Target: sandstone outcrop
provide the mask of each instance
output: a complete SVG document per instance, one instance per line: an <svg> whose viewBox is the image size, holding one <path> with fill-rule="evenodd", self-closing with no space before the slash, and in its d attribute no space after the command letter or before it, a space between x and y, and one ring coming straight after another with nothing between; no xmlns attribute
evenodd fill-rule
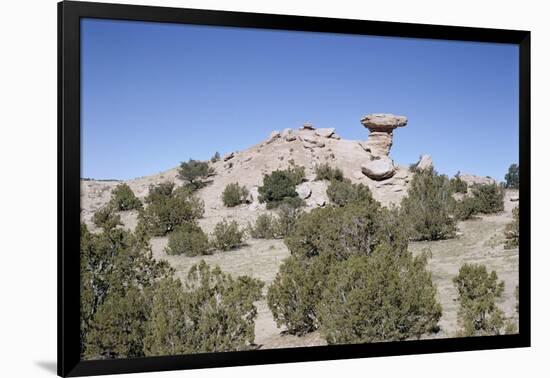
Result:
<svg viewBox="0 0 550 378"><path fill-rule="evenodd" d="M370 114L361 119L363 126L369 129L370 133L366 143L361 145L366 151L371 153L374 156L387 156L392 146L393 132L394 128L403 127L407 125L407 118L403 116L399 116L391 114L381 114Z"/></svg>
<svg viewBox="0 0 550 378"><path fill-rule="evenodd" d="M334 128L320 128L315 130L315 134L321 137L329 138L334 134L335 130Z"/></svg>
<svg viewBox="0 0 550 378"><path fill-rule="evenodd" d="M433 167L433 161L430 155L424 154L420 156L419 160L416 165L416 169L421 170L425 170Z"/></svg>

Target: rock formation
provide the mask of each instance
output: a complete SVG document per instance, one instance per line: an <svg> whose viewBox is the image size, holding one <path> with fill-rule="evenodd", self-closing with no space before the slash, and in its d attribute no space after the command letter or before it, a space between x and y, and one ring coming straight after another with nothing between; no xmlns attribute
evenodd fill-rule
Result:
<svg viewBox="0 0 550 378"><path fill-rule="evenodd" d="M407 118L403 116L398 116L391 114L370 114L361 119L363 126L369 129L370 133L364 148L374 156L386 156L388 155L392 145L393 131L395 128L402 127L407 125Z"/></svg>
<svg viewBox="0 0 550 378"><path fill-rule="evenodd" d="M416 169L423 170L429 169L429 168L433 167L433 162L431 156L426 154L424 154L420 156L419 160L416 165Z"/></svg>
<svg viewBox="0 0 550 378"><path fill-rule="evenodd" d="M406 126L407 122L407 118L403 116L398 116L391 114L370 114L361 119L363 126L369 129L370 133L366 142L359 142L359 144L364 150L370 154L371 160L361 165L362 173L374 180L384 180L392 177L395 172L395 167L392 159L388 156L392 145L393 131L396 128Z"/></svg>

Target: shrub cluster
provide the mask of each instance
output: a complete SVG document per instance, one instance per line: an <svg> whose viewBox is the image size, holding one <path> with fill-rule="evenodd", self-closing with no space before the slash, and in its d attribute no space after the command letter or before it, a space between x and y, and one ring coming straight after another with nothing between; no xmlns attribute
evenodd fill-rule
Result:
<svg viewBox="0 0 550 378"><path fill-rule="evenodd" d="M319 208L299 216L293 229L284 240L292 255L284 261L273 283L268 289L268 305L278 325L285 325L289 332L300 335L319 328L329 343L358 342L373 340L400 340L421 335L435 330L442 311L436 300L435 289L430 274L426 269L426 256L413 257L407 250L407 235L403 228L404 219L396 208L388 209L371 199L348 202L340 207ZM387 323L384 316L389 316Z"/></svg>
<svg viewBox="0 0 550 378"><path fill-rule="evenodd" d="M508 171L505 176L505 186L506 188L515 189L519 189L519 165L515 164L513 164L509 167Z"/></svg>
<svg viewBox="0 0 550 378"><path fill-rule="evenodd" d="M207 179L214 174L213 168L209 167L208 162L203 162L191 159L187 162L181 162L178 172L178 177L185 182L187 187L193 191L197 190L203 187L207 184Z"/></svg>
<svg viewBox="0 0 550 378"><path fill-rule="evenodd" d="M116 214L115 208L109 204L107 204L95 212L92 218L94 225L105 230L109 230L114 228L122 224L120 215Z"/></svg>
<svg viewBox="0 0 550 378"><path fill-rule="evenodd" d="M513 210L513 221L506 225L504 233L505 237L505 248L510 249L514 248L519 246L519 207L516 206Z"/></svg>
<svg viewBox="0 0 550 378"><path fill-rule="evenodd" d="M295 186L304 181L305 177L305 168L300 166L293 166L285 170L278 170L274 171L270 174L264 175L263 180L263 185L258 188L259 196L259 202L266 203L266 207L269 209L275 208L284 203L296 207L302 206L303 202L298 196Z"/></svg>
<svg viewBox="0 0 550 378"><path fill-rule="evenodd" d="M450 183L451 189L454 193L467 193L468 189L468 185L465 181L460 178L460 172L457 172L455 176L450 179Z"/></svg>
<svg viewBox="0 0 550 378"><path fill-rule="evenodd" d="M229 183L225 188L222 194L222 200L224 205L228 207L234 207L241 204L246 203L249 192L245 186L241 186L237 183Z"/></svg>
<svg viewBox="0 0 550 378"><path fill-rule="evenodd" d="M343 171L338 168L334 168L327 163L323 163L316 166L315 169L315 173L316 175L315 180L327 180L331 181L334 180L339 181L343 181L344 179Z"/></svg>
<svg viewBox="0 0 550 378"><path fill-rule="evenodd" d="M449 181L448 176L438 174L433 168L423 170L417 170L414 175L411 181L407 197L402 200L401 206L403 213L407 220L411 237L414 240L437 240L454 237L456 229L456 219L452 216L455 206L455 202Z"/></svg>
<svg viewBox="0 0 550 378"><path fill-rule="evenodd" d="M123 183L124 184L120 184L112 190L111 195L110 205L118 211L137 210L141 209L142 205L141 201L137 198L131 189L127 184Z"/></svg>
<svg viewBox="0 0 550 378"><path fill-rule="evenodd" d="M503 200L504 196L504 192L500 186L495 183L491 184L477 185L472 186L472 194L475 200L476 204L476 210L478 213L487 214L496 213L504 210L504 204Z"/></svg>
<svg viewBox="0 0 550 378"><path fill-rule="evenodd" d="M500 334L505 324L505 320L503 312L498 307L496 302L501 298L504 290L504 282L499 280L495 271L489 273L484 265L470 264L465 264L460 268L458 276L454 277L453 281L458 292L458 298L460 305L458 315L458 319L461 329L458 336L476 336Z"/></svg>
<svg viewBox="0 0 550 378"><path fill-rule="evenodd" d="M339 206L344 206L352 202L361 201L373 201L373 197L369 187L362 184L354 184L348 179L339 181L332 180L326 190L327 195L332 204Z"/></svg>
<svg viewBox="0 0 550 378"><path fill-rule="evenodd" d="M261 239L272 239L285 237L291 233L301 212L297 208L283 204L277 210L276 215L268 214L262 214L257 217L255 223L248 226L248 233L252 238Z"/></svg>
<svg viewBox="0 0 550 378"><path fill-rule="evenodd" d="M240 229L236 221L229 222L225 219L216 224L212 237L211 244L214 248L219 250L226 251L239 247L243 243L244 237L245 232Z"/></svg>
<svg viewBox="0 0 550 378"><path fill-rule="evenodd" d="M83 359L102 359L125 358L186 353L217 352L248 349L254 341L254 321L258 313L254 303L261 298L262 281L245 276L234 279L217 268L211 268L203 262L191 268L185 287L174 275L173 271L166 262L158 262L153 259L147 239L120 228L113 228L92 234L82 224L80 253L81 295L80 351Z"/></svg>
<svg viewBox="0 0 550 378"><path fill-rule="evenodd" d="M183 254L187 256L191 256L204 255L209 253L209 242L208 237L204 232L197 224L192 222L188 223L185 223L179 226L170 234L167 246L165 250L168 255L179 255Z"/></svg>
<svg viewBox="0 0 550 378"><path fill-rule="evenodd" d="M142 227L152 236L163 236L172 231L179 226L186 223L190 223L203 216L204 212L204 202L192 194L189 189L184 187L176 188L173 182L165 182L149 188L149 193L145 200L147 206L138 217Z"/></svg>
<svg viewBox="0 0 550 378"><path fill-rule="evenodd" d="M219 152L217 150L214 155L211 157L210 161L213 163L215 163L219 161L221 157Z"/></svg>

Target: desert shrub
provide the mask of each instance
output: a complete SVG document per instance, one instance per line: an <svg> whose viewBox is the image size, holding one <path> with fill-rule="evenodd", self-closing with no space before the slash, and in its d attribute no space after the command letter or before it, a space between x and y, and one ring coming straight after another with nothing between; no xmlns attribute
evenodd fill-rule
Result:
<svg viewBox="0 0 550 378"><path fill-rule="evenodd" d="M316 166L315 169L315 173L316 175L315 180L344 181L344 176L342 170L338 168L334 168L327 163L323 163Z"/></svg>
<svg viewBox="0 0 550 378"><path fill-rule="evenodd" d="M219 152L217 150L214 155L213 155L210 160L213 164L214 163L219 161L221 157Z"/></svg>
<svg viewBox="0 0 550 378"><path fill-rule="evenodd" d="M519 189L519 165L515 164L511 164L509 168L507 173L505 175L505 186L506 188L515 189Z"/></svg>
<svg viewBox="0 0 550 378"><path fill-rule="evenodd" d="M195 196L186 188L182 187L175 189L175 185L171 181L150 187L148 196L144 199L148 206L140 214L138 218L143 228L147 230L151 236L163 236L172 231L177 227L185 223L193 222L204 214L204 202Z"/></svg>
<svg viewBox="0 0 550 378"><path fill-rule="evenodd" d="M193 191L201 188L206 185L206 181L208 177L214 174L214 170L209 166L208 162L202 162L191 159L187 162L181 162L178 172L178 177L182 180L186 182L188 187Z"/></svg>
<svg viewBox="0 0 550 378"><path fill-rule="evenodd" d="M283 203L278 208L276 212L277 216L276 225L276 234L282 237L286 237L288 235L293 231L297 221L302 211L296 206Z"/></svg>
<svg viewBox="0 0 550 378"><path fill-rule="evenodd" d="M466 220L473 219L478 212L477 203L476 199L470 196L466 196L459 201L457 201L455 205L454 212L455 219L460 220Z"/></svg>
<svg viewBox="0 0 550 378"><path fill-rule="evenodd" d="M212 236L212 246L219 250L225 251L233 249L239 246L243 243L244 235L244 231L240 230L238 225L236 221L229 222L225 219L221 220L223 221L217 223L214 229Z"/></svg>
<svg viewBox="0 0 550 378"><path fill-rule="evenodd" d="M230 207L234 207L241 204L245 203L249 194L249 192L245 186L241 186L237 183L229 183L225 188L222 194L222 200L225 206Z"/></svg>
<svg viewBox="0 0 550 378"><path fill-rule="evenodd" d="M155 262L147 241L122 228L110 228L98 233L90 233L85 225L82 224L80 242L80 315L80 327L81 355L87 358L103 358L136 357L142 356L139 339L143 337L142 324L145 320L144 315L147 311L146 301L142 297L147 289L151 287L156 280L171 275L172 271L166 262Z"/></svg>
<svg viewBox="0 0 550 378"><path fill-rule="evenodd" d="M373 201L372 193L368 187L362 184L354 184L348 179L339 181L333 179L327 188L326 192L329 199L335 206L343 206L351 202L360 201Z"/></svg>
<svg viewBox="0 0 550 378"><path fill-rule="evenodd" d="M261 290L264 284L260 281L246 276L241 276L234 279L231 275L223 273L218 267L212 268L202 261L190 269L185 287L177 279L164 279L159 282L152 297L152 308L144 344L146 355L172 355L205 352L218 352L248 350L254 341L254 322L258 312L254 302L262 298Z"/></svg>
<svg viewBox="0 0 550 378"><path fill-rule="evenodd" d="M89 327L85 341L86 348L84 357L88 359L98 359L131 358L144 356L143 347L143 339L145 335L145 320L148 313L145 302L145 295L138 288L132 287L123 295L117 294L109 295L105 301L99 306Z"/></svg>
<svg viewBox="0 0 550 378"><path fill-rule="evenodd" d="M142 203L135 195L131 189L127 184L123 183L124 184L120 184L112 190L110 203L116 210L121 211L134 210L138 210L142 208Z"/></svg>
<svg viewBox="0 0 550 378"><path fill-rule="evenodd" d="M329 274L321 300L318 306L318 315L321 332L329 344L360 343L403 340L411 338L419 338L423 335L439 330L437 325L442 313L441 305L437 301L436 296L437 290L426 267L427 261L425 254L414 258L411 253L396 253L390 245L384 244L379 246L371 256L354 256L335 265Z"/></svg>
<svg viewBox="0 0 550 378"><path fill-rule="evenodd" d="M456 221L451 215L455 205L455 201L453 197L448 178L444 175L440 175L432 168L424 170L417 170L413 176L407 196L402 200L401 207L409 225L411 238L415 240L437 240L454 237L456 229Z"/></svg>
<svg viewBox="0 0 550 378"><path fill-rule="evenodd" d="M183 254L187 256L207 255L209 251L209 243L207 235L203 231L197 224L190 222L192 223L185 223L179 226L170 234L167 247L165 250L168 255L179 255Z"/></svg>
<svg viewBox="0 0 550 378"><path fill-rule="evenodd" d="M278 326L285 325L289 333L300 335L313 331L318 328L317 311L317 306L321 298L321 294L325 287L325 280L331 265L321 258L307 260L292 256L284 260L273 282L268 289L267 296L268 305Z"/></svg>
<svg viewBox="0 0 550 378"><path fill-rule="evenodd" d="M506 225L504 233L505 237L505 248L509 249L517 247L519 244L519 207L516 206L513 210L513 221Z"/></svg>
<svg viewBox="0 0 550 378"><path fill-rule="evenodd" d="M308 213L300 214L292 230L285 238L285 242L291 253L291 257L282 265L276 278L268 290L268 303L274 317L279 325L285 324L291 333L300 334L314 330L319 326L318 307L322 292L326 289L326 279L333 266L354 256L370 256L380 244L390 245L394 254L398 255L406 252L408 237L403 226L404 219L396 208L382 208L379 203L373 200L352 202L342 207L317 208Z"/></svg>
<svg viewBox="0 0 550 378"><path fill-rule="evenodd" d="M457 172L455 176L450 179L450 183L451 189L454 193L467 193L468 189L468 184L460 178L460 172Z"/></svg>
<svg viewBox="0 0 550 378"><path fill-rule="evenodd" d="M297 207L302 205L303 201L299 198L295 187L305 179L305 167L293 166L285 170L277 170L263 177L263 185L258 188L259 196L259 201L266 204L267 208L271 209L276 207L283 203Z"/></svg>
<svg viewBox="0 0 550 378"><path fill-rule="evenodd" d="M460 269L458 275L453 278L454 284L458 292L458 298L460 305L458 315L459 325L463 328L459 332L459 336L472 336L500 334L504 324L504 316L502 311L498 307L496 302L501 298L504 290L504 282L499 280L495 271L489 273L484 265L470 264L464 264Z"/></svg>
<svg viewBox="0 0 550 378"><path fill-rule="evenodd" d="M108 204L101 208L96 211L92 217L92 221L94 225L105 230L109 230L118 226L122 224L120 215L116 214L114 207Z"/></svg>
<svg viewBox="0 0 550 378"><path fill-rule="evenodd" d="M278 222L277 218L270 214L262 214L257 217L255 222L253 225L249 225L248 230L249 233L252 238L261 239L273 239L279 237L278 230Z"/></svg>
<svg viewBox="0 0 550 378"><path fill-rule="evenodd" d="M472 194L476 202L476 206L477 212L481 213L486 214L496 213L504 210L504 201L503 203L504 194L503 190L495 183L491 184L475 185L472 188Z"/></svg>

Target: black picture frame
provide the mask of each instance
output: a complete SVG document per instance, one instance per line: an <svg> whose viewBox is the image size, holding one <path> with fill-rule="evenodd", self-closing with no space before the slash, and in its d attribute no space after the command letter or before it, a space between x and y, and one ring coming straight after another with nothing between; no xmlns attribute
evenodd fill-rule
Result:
<svg viewBox="0 0 550 378"><path fill-rule="evenodd" d="M188 369L340 359L522 347L530 346L531 325L530 320L530 79L530 31L523 31L340 19L234 12L132 5L62 1L58 5L58 375L63 376L76 376ZM519 334L509 335L425 340L352 345L338 345L232 352L93 361L81 361L79 346L80 310L79 300L80 172L80 18L94 18L255 28L384 36L502 43L518 45L519 51L519 110L520 152L519 161L521 168L520 190L521 194L519 273L520 286L519 319Z"/></svg>

